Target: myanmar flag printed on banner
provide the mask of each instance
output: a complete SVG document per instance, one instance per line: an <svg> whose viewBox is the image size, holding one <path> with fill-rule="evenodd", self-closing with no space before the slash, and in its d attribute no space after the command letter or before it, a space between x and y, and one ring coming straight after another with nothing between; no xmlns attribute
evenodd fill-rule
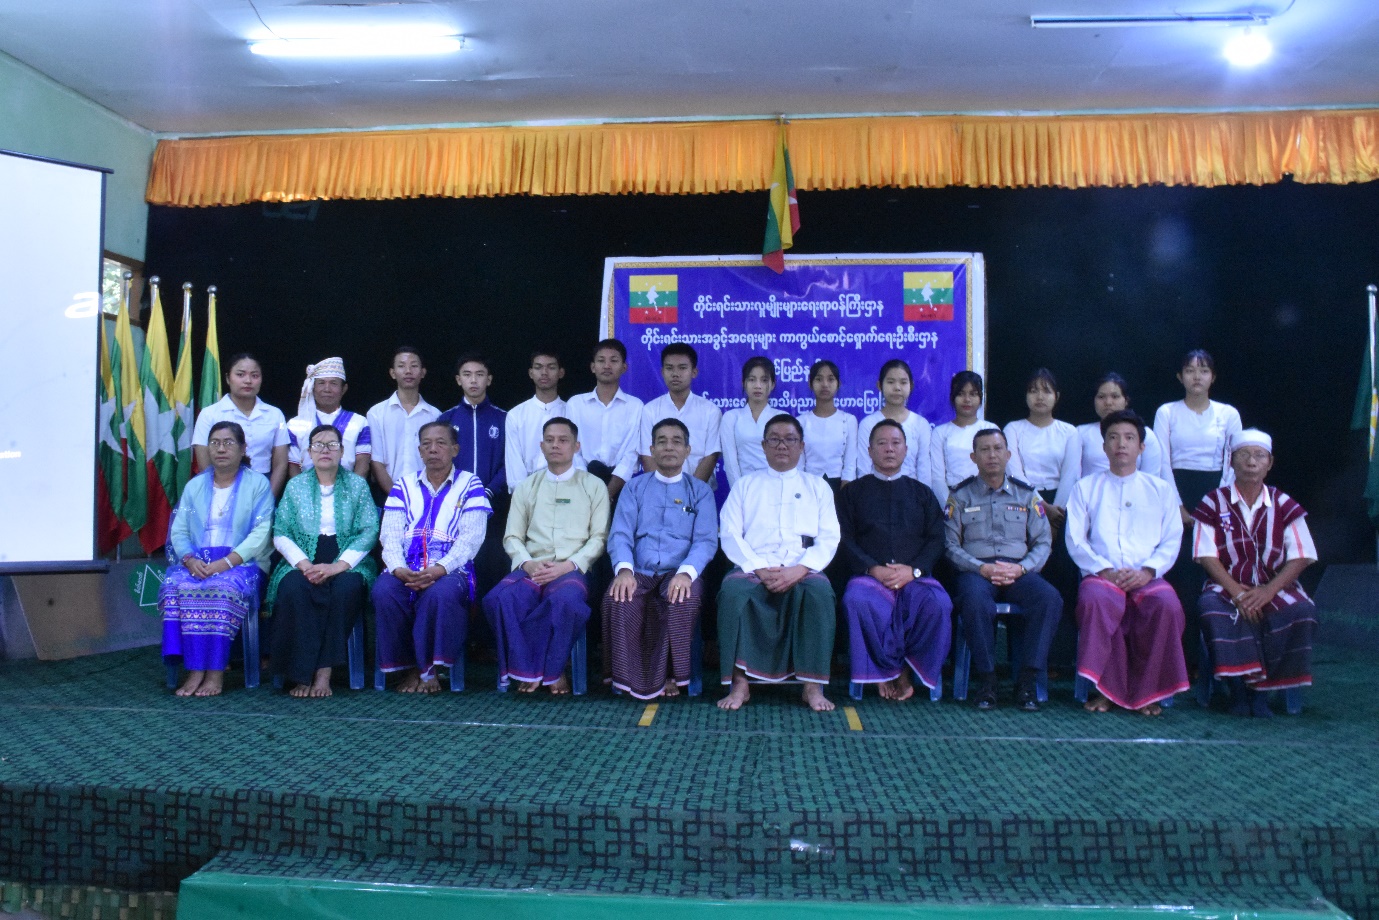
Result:
<svg viewBox="0 0 1379 920"><path fill-rule="evenodd" d="M650 324L673 323L678 321L678 276L674 274L657 275L633 275L628 278L629 292L629 321L634 324Z"/></svg>
<svg viewBox="0 0 1379 920"><path fill-rule="evenodd" d="M908 322L927 321L951 321L953 317L954 273L950 271L945 272L911 271L903 273L904 320Z"/></svg>

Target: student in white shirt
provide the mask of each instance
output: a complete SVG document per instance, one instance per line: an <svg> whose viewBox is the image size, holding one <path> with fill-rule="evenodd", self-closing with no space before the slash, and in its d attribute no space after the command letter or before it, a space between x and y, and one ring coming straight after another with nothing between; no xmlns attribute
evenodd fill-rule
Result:
<svg viewBox="0 0 1379 920"><path fill-rule="evenodd" d="M1066 448L1062 474L1054 504L1066 509L1074 487L1080 478L1108 468L1099 421L1077 426L1074 437L1070 438ZM1127 383L1121 375L1111 372L1099 379L1095 389L1094 408L1099 420L1114 412L1130 408L1130 396ZM1158 477L1163 478L1162 449L1152 429L1146 429L1142 452L1137 463L1137 469Z"/></svg>
<svg viewBox="0 0 1379 920"><path fill-rule="evenodd" d="M1230 453L1231 438L1242 430L1241 415L1234 407L1210 399L1210 390L1216 378L1213 358L1206 350L1196 349L1184 355L1177 377L1184 388L1185 399L1159 406L1155 415L1153 430L1162 446L1163 477L1175 488L1179 503L1179 512L1187 530L1170 580L1187 615L1187 628L1184 634L1184 652L1191 668L1197 664L1200 631L1197 600L1207 573L1193 558L1189 514L1208 493L1233 481Z"/></svg>
<svg viewBox="0 0 1379 920"><path fill-rule="evenodd" d="M567 404L558 394L558 384L565 374L559 355L552 349L539 349L532 352L528 373L536 391L533 397L509 410L506 417L505 452L505 469L508 489L511 494L531 474L547 466L541 450L543 425L551 419L566 416Z"/></svg>
<svg viewBox="0 0 1379 920"><path fill-rule="evenodd" d="M419 394L419 385L426 375L424 360L416 348L410 345L401 345L395 349L388 374L398 387L393 395L370 408L367 414L371 444L371 465L373 478L382 492L388 494L397 480L422 469L418 446L420 427L437 419L440 412Z"/></svg>
<svg viewBox="0 0 1379 920"><path fill-rule="evenodd" d="M651 472L656 469L651 453L653 425L665 418L678 418L690 431L691 453L685 464L685 472L715 487L714 470L722 450L720 436L722 413L711 401L692 392L692 382L698 376L697 353L691 345L677 342L666 346L661 353L661 371L668 392L647 403L643 411L639 453L645 471Z"/></svg>
<svg viewBox="0 0 1379 920"><path fill-rule="evenodd" d="M901 359L890 359L881 366L878 378L878 387L883 399L883 408L861 420L858 427L856 452L857 478L873 472L869 454L870 434L873 427L883 418L898 422L902 427L907 441L907 454L900 472L926 484L930 483L929 455L932 426L924 417L909 410L906 405L913 389L913 375L908 364Z"/></svg>
<svg viewBox="0 0 1379 920"><path fill-rule="evenodd" d="M954 374L950 383L950 402L955 412L955 418L934 428L929 444L930 485L941 504L946 503L949 491L965 480L978 474L976 465L972 460L974 437L978 431L1000 427L979 418L984 398L984 384L981 375L971 370L963 370Z"/></svg>
<svg viewBox="0 0 1379 920"><path fill-rule="evenodd" d="M721 426L723 463L729 486L733 485L745 474L767 467L762 441L767 422L777 414L769 408L769 399L777 383L776 371L771 361L766 357L754 356L745 362L742 371L742 384L747 405L726 411L723 415Z"/></svg>
<svg viewBox="0 0 1379 920"><path fill-rule="evenodd" d="M224 377L227 393L221 400L202 409L195 423L192 441L197 467L203 470L210 467L210 455L207 442L211 426L220 421L231 421L241 425L246 437L246 451L252 469L268 477L275 500L280 497L287 479L290 440L285 417L281 411L257 398L262 382L262 371L259 359L248 353L239 353L230 357Z"/></svg>
<svg viewBox="0 0 1379 920"><path fill-rule="evenodd" d="M836 407L835 400L840 384L840 375L836 364L829 360L819 360L812 365L809 375L809 384L815 398L815 407L797 417L805 431L804 467L806 471L824 477L837 494L842 484L857 479L858 421L855 416Z"/></svg>
<svg viewBox="0 0 1379 920"><path fill-rule="evenodd" d="M601 340L595 347L591 367L597 384L593 391L575 396L567 401L567 417L575 423L580 433L580 450L574 461L574 467L587 470L606 483L612 504L623 487L635 474L639 460L638 446L644 402L620 389L620 379L627 369L626 348L618 339Z"/></svg>

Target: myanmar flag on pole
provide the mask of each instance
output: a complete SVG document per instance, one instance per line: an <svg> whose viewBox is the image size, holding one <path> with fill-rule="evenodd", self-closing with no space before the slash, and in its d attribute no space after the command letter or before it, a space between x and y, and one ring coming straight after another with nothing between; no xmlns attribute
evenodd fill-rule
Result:
<svg viewBox="0 0 1379 920"><path fill-rule="evenodd" d="M1373 284L1368 289L1368 333L1364 349L1361 372L1352 422L1352 429L1367 431L1368 461L1368 472L1364 496L1367 501L1368 514L1375 526L1379 528L1379 454L1375 450L1379 424L1379 377L1376 373L1376 348L1379 344L1376 340L1376 295L1379 291Z"/></svg>
<svg viewBox="0 0 1379 920"><path fill-rule="evenodd" d="M222 377L219 360L216 310L217 288L212 285L207 288L208 297L206 342L201 373L201 378L196 405L200 406L203 410L222 399ZM195 457L193 452L193 472L198 472L195 468Z"/></svg>
<svg viewBox="0 0 1379 920"><path fill-rule="evenodd" d="M124 499L124 460L120 436L121 424L119 379L112 370L118 361L112 361L112 349L105 316L102 312L98 317L100 324L100 386L99 399L98 454L100 474L97 478L97 533L98 551L103 554L111 551L131 532L121 516Z"/></svg>
<svg viewBox="0 0 1379 920"><path fill-rule="evenodd" d="M191 284L186 282L183 286L183 306L177 362L172 394L175 416L172 430L176 452L176 468L175 491L170 500L175 506L192 474L193 456L191 441L193 432L195 407L192 400L193 378L191 351L192 320L191 315Z"/></svg>
<svg viewBox="0 0 1379 920"><path fill-rule="evenodd" d="M121 408L120 412L121 438L125 455L125 494L121 514L131 531L138 531L146 524L148 502L145 439L144 403L140 381L139 366L132 335L130 317L133 305L126 299L117 318L116 335L117 366L112 366L112 373L117 375Z"/></svg>
<svg viewBox="0 0 1379 920"><path fill-rule="evenodd" d="M146 438L144 443L148 467L148 511L146 523L139 533L141 546L150 553L165 543L177 486L177 448L173 433L175 418L172 397L174 381L168 341L159 291L158 278L149 279L152 293L150 315L146 330L144 354L140 372L140 383L143 397Z"/></svg>
<svg viewBox="0 0 1379 920"><path fill-rule="evenodd" d="M797 196L786 140L785 126L781 124L776 147L767 217L767 224L763 248L762 263L779 274L784 272L784 250L793 248L793 235L800 230Z"/></svg>

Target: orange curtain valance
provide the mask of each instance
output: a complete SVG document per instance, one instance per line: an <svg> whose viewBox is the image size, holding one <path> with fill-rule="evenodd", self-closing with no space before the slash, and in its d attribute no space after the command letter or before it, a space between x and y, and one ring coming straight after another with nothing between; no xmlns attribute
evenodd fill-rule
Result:
<svg viewBox="0 0 1379 920"><path fill-rule="evenodd" d="M762 190L769 186L776 124L764 121L419 130L167 140L158 143L146 196L150 204L211 207L265 201L632 193L675 194ZM1303 112L1222 114L1035 117L883 117L798 120L788 126L788 140L798 189L825 190L870 187L1064 187L1164 185L1209 186L1274 183L1289 175L1304 183L1349 183L1379 179L1379 112Z"/></svg>

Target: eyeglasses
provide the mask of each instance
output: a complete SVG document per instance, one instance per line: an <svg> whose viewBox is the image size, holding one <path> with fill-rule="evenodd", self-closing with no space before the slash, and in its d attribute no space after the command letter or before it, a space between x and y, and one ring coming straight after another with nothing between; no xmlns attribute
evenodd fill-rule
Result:
<svg viewBox="0 0 1379 920"><path fill-rule="evenodd" d="M802 438L792 436L790 437L768 437L764 439L764 443L772 447L792 447L802 443Z"/></svg>
<svg viewBox="0 0 1379 920"><path fill-rule="evenodd" d="M210 439L207 446L212 449L239 447L239 442L234 439Z"/></svg>
<svg viewBox="0 0 1379 920"><path fill-rule="evenodd" d="M312 442L309 449L319 452L332 452L341 449L342 445L341 441L331 441L327 442Z"/></svg>

